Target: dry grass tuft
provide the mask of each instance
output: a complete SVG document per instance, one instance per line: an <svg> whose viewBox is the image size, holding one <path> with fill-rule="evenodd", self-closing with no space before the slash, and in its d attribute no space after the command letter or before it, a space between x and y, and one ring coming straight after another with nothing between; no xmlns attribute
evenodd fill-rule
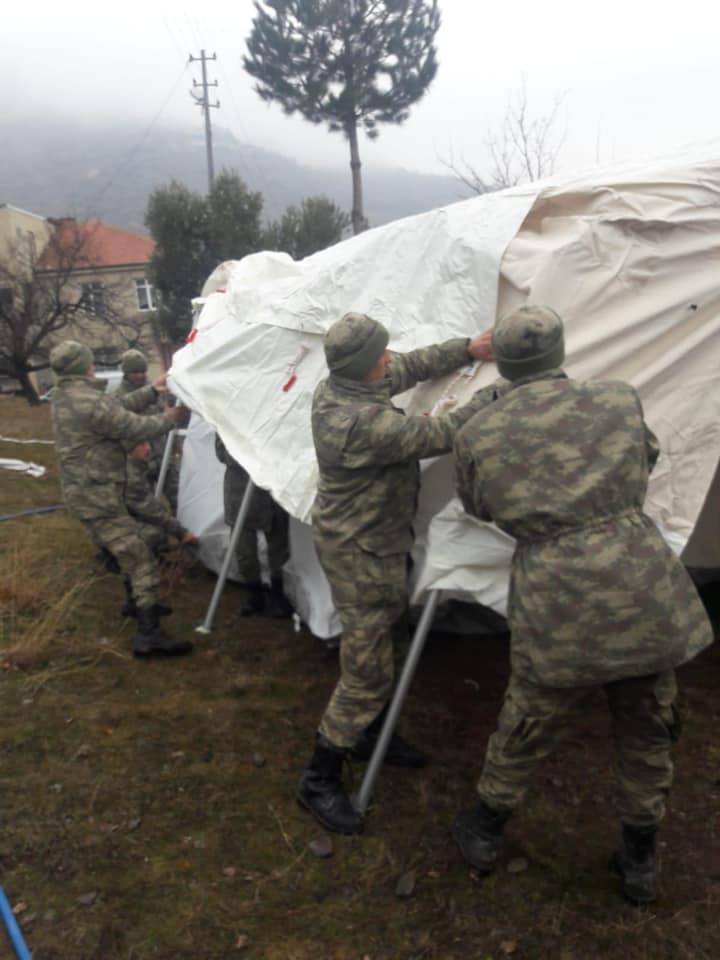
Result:
<svg viewBox="0 0 720 960"><path fill-rule="evenodd" d="M66 643L69 638L67 624L85 595L95 584L98 578L88 577L85 564L73 566L72 561L60 565L50 549L39 548L37 543L28 538L18 538L11 542L0 567L0 602L2 606L0 617L0 655L4 667L12 669L28 669L44 661L51 646L61 635Z"/></svg>

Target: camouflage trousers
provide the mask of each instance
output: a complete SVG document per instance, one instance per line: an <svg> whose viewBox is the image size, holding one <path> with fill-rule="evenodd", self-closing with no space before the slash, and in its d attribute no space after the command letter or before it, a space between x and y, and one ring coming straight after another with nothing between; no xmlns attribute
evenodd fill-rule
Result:
<svg viewBox="0 0 720 960"><path fill-rule="evenodd" d="M407 558L404 553L381 557L367 552L357 547L328 548L317 542L319 558L330 584L334 604L338 612L343 629L340 647L340 677L321 721L320 733L335 746L346 748L353 746L361 734L382 710L390 698L394 679L394 625L402 618L407 606Z"/></svg>
<svg viewBox="0 0 720 960"><path fill-rule="evenodd" d="M622 822L632 826L645 827L657 825L665 814L665 804L673 779L671 744L679 735L679 722L675 704L677 690L674 672L668 671L657 675L619 680L603 686L610 712L618 765L617 806ZM493 809L507 811L514 809L523 799L535 767L540 760L549 755L568 729L570 720L590 691L586 688L554 688L538 686L512 675L498 721L497 731L490 737L482 773L477 788L480 798Z"/></svg>
<svg viewBox="0 0 720 960"><path fill-rule="evenodd" d="M97 519L83 520L84 525L94 543L100 547L104 547L117 561L123 574L130 580L135 601L139 607L149 606L156 601L159 582L159 573L157 563L143 537L138 523L126 513L118 513Z"/></svg>
<svg viewBox="0 0 720 960"><path fill-rule="evenodd" d="M289 518L287 513L274 503L270 526L263 530L267 544L268 562L271 578L281 577L283 568L289 557ZM259 554L258 536L260 532L250 521L244 527L239 536L235 553L240 581L246 583L256 583L261 581L261 570Z"/></svg>

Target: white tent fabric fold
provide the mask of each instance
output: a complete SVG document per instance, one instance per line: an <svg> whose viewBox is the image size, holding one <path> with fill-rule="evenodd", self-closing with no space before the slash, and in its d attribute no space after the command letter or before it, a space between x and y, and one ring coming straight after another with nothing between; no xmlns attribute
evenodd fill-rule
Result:
<svg viewBox="0 0 720 960"><path fill-rule="evenodd" d="M311 392L326 374L321 335L342 312L359 309L381 319L391 331L391 348L405 350L459 335L471 335L493 324L495 317L524 302L549 303L565 318L567 337L567 370L572 377L628 380L639 389L648 422L660 439L662 454L650 486L647 509L678 553L687 545L686 560L697 566L720 566L720 540L705 503L720 452L720 141L653 163L620 167L483 196L375 229L297 263L282 254L262 253L222 266L210 280L193 340L174 357L171 386L212 429L218 430L231 453L297 520L308 522L317 478L310 428ZM414 599L421 600L426 589L440 589L476 600L504 613L512 542L493 527L468 519L453 496L451 458L441 458L425 468L417 528ZM428 412L462 402L497 375L493 365L418 388L400 401L413 412ZM220 465L209 467L207 450L196 460L191 452L183 467L181 519L210 542L223 538L203 526L213 511L200 514L183 495L189 470L214 493L216 516L221 514ZM297 592L310 597L318 584L303 584L303 553L310 549L308 531L294 538L292 569ZM312 629L327 637L332 632L326 605ZM194 443L192 430L185 447L190 452Z"/></svg>

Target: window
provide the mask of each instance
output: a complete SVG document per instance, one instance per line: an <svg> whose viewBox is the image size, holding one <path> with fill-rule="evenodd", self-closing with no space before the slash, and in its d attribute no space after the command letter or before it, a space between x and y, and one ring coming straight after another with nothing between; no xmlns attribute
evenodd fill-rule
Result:
<svg viewBox="0 0 720 960"><path fill-rule="evenodd" d="M136 293L138 306L138 310L145 311L156 309L156 299L154 289L152 285L147 279L143 277L135 280Z"/></svg>
<svg viewBox="0 0 720 960"><path fill-rule="evenodd" d="M84 307L89 312L101 316L104 312L104 297L102 284L99 282L82 283L82 288L81 301Z"/></svg>

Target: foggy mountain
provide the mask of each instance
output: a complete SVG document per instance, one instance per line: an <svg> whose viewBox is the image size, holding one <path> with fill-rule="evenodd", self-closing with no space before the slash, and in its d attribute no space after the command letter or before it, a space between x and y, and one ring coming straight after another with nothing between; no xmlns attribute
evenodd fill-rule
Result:
<svg viewBox="0 0 720 960"><path fill-rule="evenodd" d="M203 193L207 187L205 143L203 132L158 126L146 135L122 121L108 120L106 126L48 117L0 118L0 200L44 216L74 215L80 218L97 217L121 227L144 232L143 218L149 192L174 178ZM252 190L259 190L264 196L264 220L276 218L289 203L298 203L306 196L325 194L349 213L351 205L350 162L325 168L298 164L293 158L238 141L233 134L217 126L213 132L215 170L234 168ZM420 174L396 168L374 168L370 164L362 166L366 213L373 226L460 200L469 193L455 177Z"/></svg>

